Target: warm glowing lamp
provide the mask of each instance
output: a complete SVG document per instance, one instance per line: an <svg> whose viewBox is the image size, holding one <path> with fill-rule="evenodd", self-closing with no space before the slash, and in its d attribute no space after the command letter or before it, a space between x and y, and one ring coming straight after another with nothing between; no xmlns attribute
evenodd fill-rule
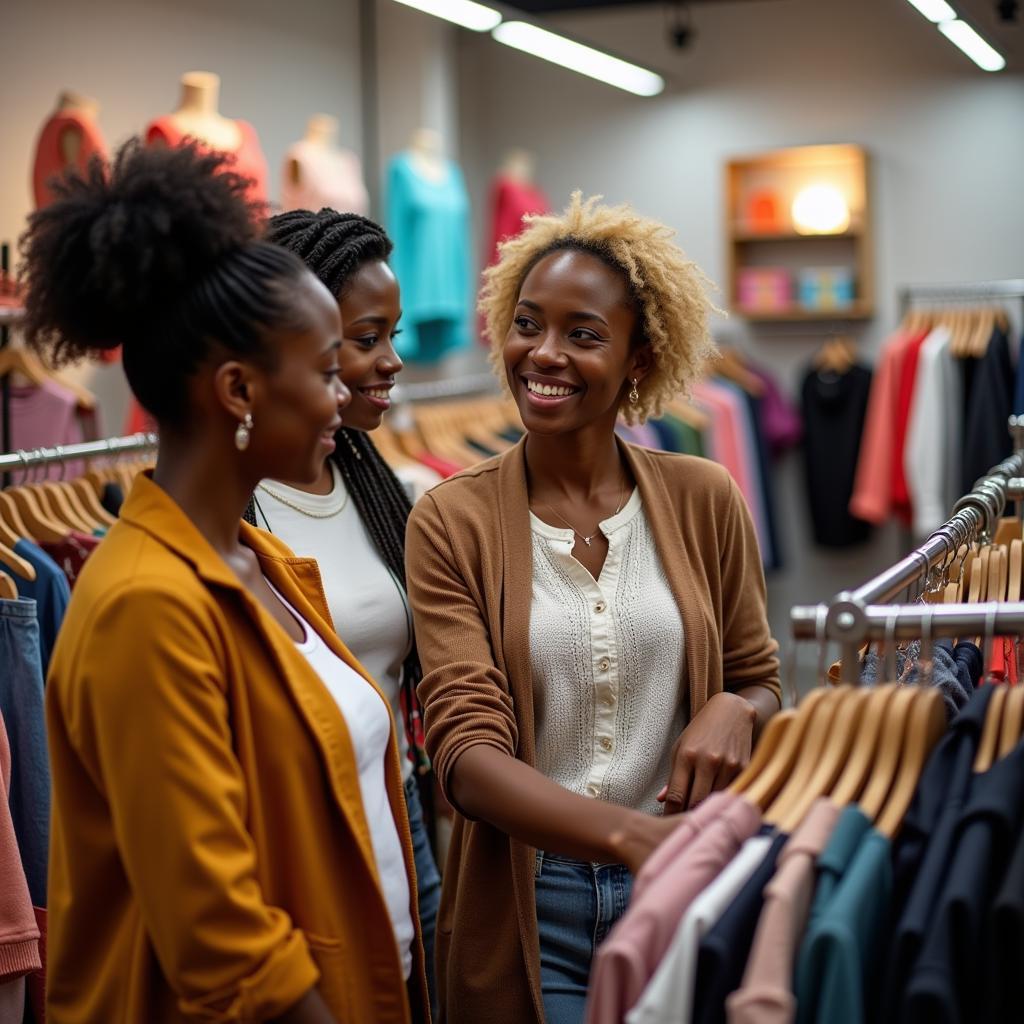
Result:
<svg viewBox="0 0 1024 1024"><path fill-rule="evenodd" d="M802 189L796 196L793 202L791 212L795 230L801 234L841 234L850 226L850 212L847 202L839 189L831 185L817 184Z"/></svg>

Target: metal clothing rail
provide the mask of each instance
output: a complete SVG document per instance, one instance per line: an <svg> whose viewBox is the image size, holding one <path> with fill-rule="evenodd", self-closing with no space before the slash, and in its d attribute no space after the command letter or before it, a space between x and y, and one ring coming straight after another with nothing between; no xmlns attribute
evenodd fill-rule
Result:
<svg viewBox="0 0 1024 1024"><path fill-rule="evenodd" d="M1024 299L1024 279L1007 279L985 282L918 285L905 286L899 290L900 308L903 313L914 303L923 302L950 302Z"/></svg>
<svg viewBox="0 0 1024 1024"><path fill-rule="evenodd" d="M43 447L0 455L0 471L8 472L17 469L26 469L45 465L154 450L158 444L158 435L150 433L138 433L133 435L52 447Z"/></svg>
<svg viewBox="0 0 1024 1024"><path fill-rule="evenodd" d="M957 501L952 518L901 561L852 591L843 591L826 604L793 607L790 614L793 638L837 642L841 645L841 681L855 683L858 678L857 651L868 639L881 639L894 619L903 634L920 636L923 624L933 625L937 636L984 630L987 612L984 605L938 607L918 604L901 606L884 604L905 590L926 579L935 568L951 558L963 543L991 538L1009 501L1024 500L1024 417L1013 416L1009 424L1016 452L990 471L969 494ZM1006 627L1005 615L1017 610L1024 616L1024 604L1009 603L998 606L1005 612L1000 622Z"/></svg>

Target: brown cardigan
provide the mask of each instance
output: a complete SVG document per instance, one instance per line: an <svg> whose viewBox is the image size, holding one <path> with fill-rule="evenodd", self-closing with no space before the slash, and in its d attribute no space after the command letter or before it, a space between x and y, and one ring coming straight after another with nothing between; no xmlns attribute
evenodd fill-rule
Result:
<svg viewBox="0 0 1024 1024"><path fill-rule="evenodd" d="M406 551L408 583L424 677L418 691L425 708L428 748L442 789L449 794L452 765L473 744L487 743L533 766L535 747L529 630L532 588L532 554L523 442L507 452L438 485L417 504L409 520ZM779 695L777 648L768 629L764 578L754 530L744 501L725 469L710 461L623 445L682 617L691 715L704 706L710 694L760 683ZM544 1021L534 897L534 850L486 823L457 816L445 874L435 946L442 1019L458 1024L526 1024Z"/></svg>

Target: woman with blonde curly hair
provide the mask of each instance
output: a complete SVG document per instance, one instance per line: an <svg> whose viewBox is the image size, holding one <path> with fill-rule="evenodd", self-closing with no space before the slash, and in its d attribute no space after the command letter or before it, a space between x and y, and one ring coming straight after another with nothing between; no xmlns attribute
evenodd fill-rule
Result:
<svg viewBox="0 0 1024 1024"><path fill-rule="evenodd" d="M481 302L495 362L519 408L527 436L515 448L436 487L414 508L407 532L408 579L424 676L419 691L425 710L428 746L440 783L459 812L444 881L437 939L437 967L443 1019L453 1022L577 1024L582 1018L594 950L627 906L633 875L678 821L674 816L728 783L747 762L756 732L779 706L778 663L766 619L764 580L750 515L728 474L713 462L627 446L613 433L617 418L644 419L690 385L710 353L708 279L672 242L670 230L623 207L608 207L575 194L564 215L534 217L487 272Z"/></svg>

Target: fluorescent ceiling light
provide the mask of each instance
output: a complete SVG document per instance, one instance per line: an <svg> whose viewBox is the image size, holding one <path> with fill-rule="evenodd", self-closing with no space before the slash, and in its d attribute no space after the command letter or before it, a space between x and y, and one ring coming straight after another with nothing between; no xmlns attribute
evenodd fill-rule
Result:
<svg viewBox="0 0 1024 1024"><path fill-rule="evenodd" d="M504 44L640 96L653 96L662 92L665 85L663 78L653 72L525 22L509 21L499 25L492 32L493 38Z"/></svg>
<svg viewBox="0 0 1024 1024"><path fill-rule="evenodd" d="M497 10L469 0L396 0L398 2L423 12L443 19L470 30L480 32L489 31L501 23L502 15Z"/></svg>
<svg viewBox="0 0 1024 1024"><path fill-rule="evenodd" d="M939 24L939 30L983 70L993 72L1001 70L1007 65L1005 59L991 46L965 21L955 20Z"/></svg>
<svg viewBox="0 0 1024 1024"><path fill-rule="evenodd" d="M908 2L930 21L937 24L945 21L957 19L957 15L953 8L944 0L908 0Z"/></svg>

